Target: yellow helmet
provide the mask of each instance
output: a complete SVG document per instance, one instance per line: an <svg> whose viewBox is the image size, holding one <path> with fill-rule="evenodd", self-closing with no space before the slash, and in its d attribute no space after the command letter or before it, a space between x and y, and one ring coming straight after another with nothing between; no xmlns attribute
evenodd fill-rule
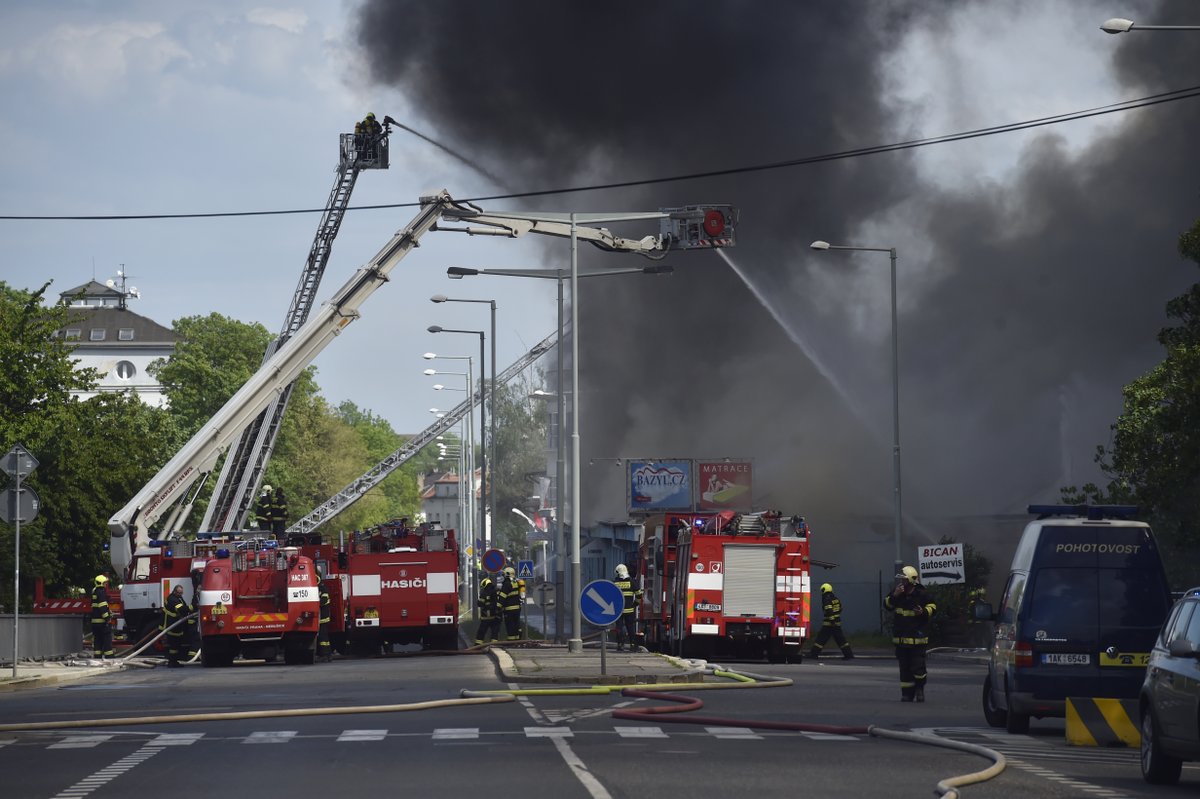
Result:
<svg viewBox="0 0 1200 799"><path fill-rule="evenodd" d="M95 582L98 586L105 583L108 582L108 578L102 574L95 577Z"/></svg>
<svg viewBox="0 0 1200 799"><path fill-rule="evenodd" d="M919 582L919 573L916 568L909 566L904 566L902 570L902 576L910 583L915 584Z"/></svg>
<svg viewBox="0 0 1200 799"><path fill-rule="evenodd" d="M516 577L516 570L512 567L506 567L503 572L507 577L514 578Z"/></svg>
<svg viewBox="0 0 1200 799"><path fill-rule="evenodd" d="M822 594L827 593L832 593L833 589L832 585L828 583L825 583L820 586L820 590Z"/></svg>
<svg viewBox="0 0 1200 799"><path fill-rule="evenodd" d="M628 579L629 575L628 569L625 564L618 564L615 568L615 576L619 579L623 580Z"/></svg>
<svg viewBox="0 0 1200 799"><path fill-rule="evenodd" d="M375 115L373 112L369 112L366 116L367 119L375 119Z"/></svg>

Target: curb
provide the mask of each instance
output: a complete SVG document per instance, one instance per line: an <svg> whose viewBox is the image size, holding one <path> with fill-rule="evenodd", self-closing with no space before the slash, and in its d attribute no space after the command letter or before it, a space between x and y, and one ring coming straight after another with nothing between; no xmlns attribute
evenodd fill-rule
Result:
<svg viewBox="0 0 1200 799"><path fill-rule="evenodd" d="M522 674L511 655L502 648L491 647L488 651L494 658L505 682L586 685L629 685L667 683L694 683L703 682L703 670L671 656L656 654L654 655L681 669L670 674L608 675L593 674L569 676L557 675Z"/></svg>

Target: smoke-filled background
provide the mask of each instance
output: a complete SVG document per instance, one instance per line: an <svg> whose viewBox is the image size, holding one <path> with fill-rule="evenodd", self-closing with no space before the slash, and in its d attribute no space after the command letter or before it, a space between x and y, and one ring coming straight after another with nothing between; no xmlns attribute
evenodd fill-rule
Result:
<svg viewBox="0 0 1200 799"><path fill-rule="evenodd" d="M1091 457L1121 410L1121 387L1162 359L1155 335L1166 322L1163 305L1197 277L1176 252L1178 235L1200 215L1200 171L1196 167L1200 101L1192 99L1082 123L826 163L537 198L529 207L551 211L635 211L699 203L733 203L741 212L736 249L671 254L674 276L594 279L581 285L580 312L583 523L625 517L622 472L601 457L753 457L757 505L807 515L818 535L813 552L827 558L890 563L892 490L890 303L887 253L812 252L811 241L898 249L900 383L906 556L922 541L963 538L970 519L1023 513L1026 503L1057 501L1060 486L1100 479ZM1084 108L1057 62L1060 41L1083 42L1116 74L1111 102L1200 84L1200 35L1136 32L1110 38L1098 27L1115 9L1100 3L753 2L437 3L378 0L362 6L357 31L375 82L399 90L433 127L432 135L524 190L640 180L776 162L982 127ZM1116 11L1148 23L1197 23L1193 4L1133 2ZM971 74L1017 70L1036 76L1001 97L971 84ZM642 265L637 257L583 249L583 268ZM955 44L967 30L996 47L969 49ZM550 241L548 263L567 265L567 245ZM937 75L937 90L921 88L926 75Z"/></svg>

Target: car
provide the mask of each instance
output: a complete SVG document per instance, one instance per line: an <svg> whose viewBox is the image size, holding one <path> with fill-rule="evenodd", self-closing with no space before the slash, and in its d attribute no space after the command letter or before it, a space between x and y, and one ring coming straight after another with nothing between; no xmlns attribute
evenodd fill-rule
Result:
<svg viewBox="0 0 1200 799"><path fill-rule="evenodd" d="M1179 781L1183 761L1200 760L1200 586L1186 591L1173 608L1159 635L1152 651L1139 698L1141 741L1141 767L1144 780L1154 784L1173 784Z"/></svg>
<svg viewBox="0 0 1200 799"><path fill-rule="evenodd" d="M975 606L975 619L996 622L982 694L983 714L988 724L1015 734L1028 732L1031 717L1065 717L1067 698L1083 697L1137 700L1154 640L1169 612L1172 600L1159 550L1149 525L1133 518L1138 510L1131 506L1068 505L1030 505L1028 511L1038 517L1027 524L1017 546L997 615L986 602Z"/></svg>

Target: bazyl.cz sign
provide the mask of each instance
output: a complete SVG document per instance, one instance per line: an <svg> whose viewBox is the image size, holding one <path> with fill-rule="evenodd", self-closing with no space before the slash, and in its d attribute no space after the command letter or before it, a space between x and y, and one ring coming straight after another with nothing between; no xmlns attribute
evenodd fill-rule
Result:
<svg viewBox="0 0 1200 799"><path fill-rule="evenodd" d="M959 543L920 546L918 550L918 568L924 585L965 583L965 565L963 553L963 545Z"/></svg>

